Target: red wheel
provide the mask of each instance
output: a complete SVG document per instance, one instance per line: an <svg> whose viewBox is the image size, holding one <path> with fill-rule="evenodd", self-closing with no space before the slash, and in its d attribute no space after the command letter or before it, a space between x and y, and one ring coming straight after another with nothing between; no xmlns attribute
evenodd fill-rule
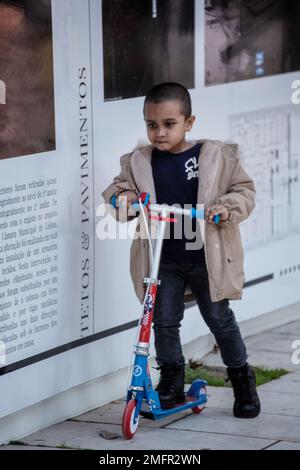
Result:
<svg viewBox="0 0 300 470"><path fill-rule="evenodd" d="M137 430L139 422L139 417L141 416L138 416L134 423L134 417L136 409L137 404L135 399L131 399L127 404L124 411L123 415L122 424L122 429L124 438L128 440L133 438Z"/></svg>
<svg viewBox="0 0 300 470"><path fill-rule="evenodd" d="M191 408L192 412L195 414L199 414L205 408L206 404L205 402L204 404L196 406L196 407ZM207 390L205 386L203 386L200 390L200 395L205 395L207 394Z"/></svg>
<svg viewBox="0 0 300 470"><path fill-rule="evenodd" d="M204 405L200 405L192 408L191 409L194 414L199 414L205 407L205 403Z"/></svg>

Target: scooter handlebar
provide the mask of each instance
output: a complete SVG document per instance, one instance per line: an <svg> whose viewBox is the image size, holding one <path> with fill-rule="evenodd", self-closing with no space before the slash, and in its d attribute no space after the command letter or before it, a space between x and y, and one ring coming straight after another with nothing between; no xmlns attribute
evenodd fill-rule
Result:
<svg viewBox="0 0 300 470"><path fill-rule="evenodd" d="M188 209L183 209L178 207L165 205L154 204L150 204L149 195L145 193L141 193L143 194L143 198L141 198L142 205L147 207L150 211L157 212L163 212L168 214L172 213L174 214L185 215L189 216L193 218L205 219L205 211L202 209L199 210L194 208ZM219 214L216 214L213 219L213 223L217 224L220 222L221 218ZM130 205L134 209L139 209L140 207L139 201Z"/></svg>

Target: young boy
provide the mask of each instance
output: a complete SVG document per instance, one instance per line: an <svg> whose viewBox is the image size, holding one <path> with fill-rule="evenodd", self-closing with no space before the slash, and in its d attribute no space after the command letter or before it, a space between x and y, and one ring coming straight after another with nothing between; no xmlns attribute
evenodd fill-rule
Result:
<svg viewBox="0 0 300 470"><path fill-rule="evenodd" d="M238 224L249 216L255 205L255 184L240 165L237 145L223 143L219 141L203 140L192 142L186 141L186 133L192 129L195 119L192 114L190 96L186 88L176 83L163 83L152 88L146 96L144 104L144 116L149 140L151 144L121 157L121 173L103 193L105 201L115 206L117 220L119 216L118 204L120 195L127 197L127 207L137 200L139 192L149 192L151 203L206 205L206 230L205 245L192 250L188 249L185 236L178 239L171 230L169 239L164 240L159 276L161 283L159 287L153 321L155 337L156 358L161 372L157 389L163 408L171 407L184 400L184 361L179 333L184 311L184 294L189 286L205 321L215 337L234 389L235 400L233 410L235 417L248 418L256 417L260 411L260 404L256 389L254 372L247 363L246 348L233 312L229 305L229 299L241 299L244 281L243 264L243 251ZM138 298L143 301L143 279L149 275L147 243L139 237L133 240L131 251L131 273ZM221 219L218 225L213 223L213 216L219 213Z"/></svg>

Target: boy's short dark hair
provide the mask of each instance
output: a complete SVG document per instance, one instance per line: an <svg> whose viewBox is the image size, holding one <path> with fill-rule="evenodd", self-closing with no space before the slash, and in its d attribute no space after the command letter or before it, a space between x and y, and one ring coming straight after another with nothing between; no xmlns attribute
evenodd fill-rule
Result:
<svg viewBox="0 0 300 470"><path fill-rule="evenodd" d="M172 82L166 82L157 85L152 88L146 95L144 103L144 113L145 111L145 105L150 102L155 103L160 103L166 101L179 101L182 105L182 113L186 119L191 116L192 112L191 100L190 95L187 89L182 85L178 83Z"/></svg>

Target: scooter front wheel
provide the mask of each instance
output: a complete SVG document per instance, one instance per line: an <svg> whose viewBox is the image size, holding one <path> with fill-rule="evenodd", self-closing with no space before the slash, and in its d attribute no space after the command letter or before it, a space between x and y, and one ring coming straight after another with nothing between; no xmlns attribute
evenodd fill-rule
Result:
<svg viewBox="0 0 300 470"><path fill-rule="evenodd" d="M137 430L139 422L140 415L139 415L135 418L137 403L135 399L132 399L127 402L123 415L122 424L122 429L124 438L128 440L133 438Z"/></svg>

